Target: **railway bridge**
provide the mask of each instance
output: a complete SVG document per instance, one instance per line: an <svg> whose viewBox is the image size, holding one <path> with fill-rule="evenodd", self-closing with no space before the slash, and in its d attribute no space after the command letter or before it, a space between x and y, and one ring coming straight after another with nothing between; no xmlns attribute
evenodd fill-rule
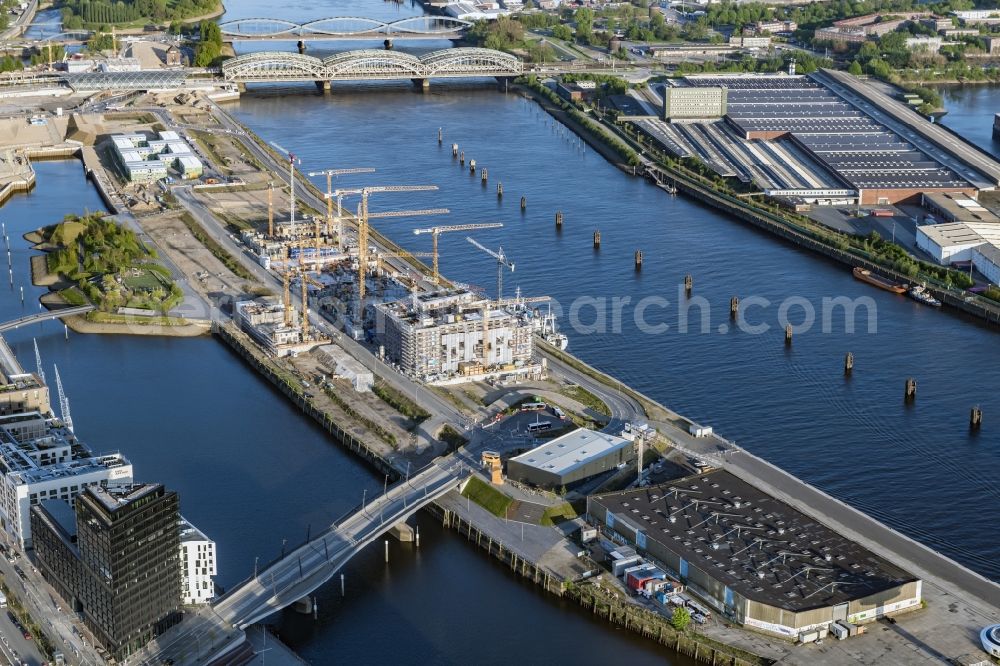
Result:
<svg viewBox="0 0 1000 666"><path fill-rule="evenodd" d="M496 50L482 48L460 47L436 51L420 56L391 50L369 49L347 51L322 59L303 54L271 51L245 54L225 61L220 69L224 80L231 83L314 82L328 89L330 82L341 81L394 80L409 79L426 87L433 78L495 77L501 79L519 76L524 70L523 63L515 56Z"/></svg>
<svg viewBox="0 0 1000 666"><path fill-rule="evenodd" d="M345 41L385 40L387 47L395 40L459 40L473 24L469 21L450 17L428 15L411 17L390 21L351 16L331 17L300 23L283 19L254 17L221 22L220 27L224 41Z"/></svg>

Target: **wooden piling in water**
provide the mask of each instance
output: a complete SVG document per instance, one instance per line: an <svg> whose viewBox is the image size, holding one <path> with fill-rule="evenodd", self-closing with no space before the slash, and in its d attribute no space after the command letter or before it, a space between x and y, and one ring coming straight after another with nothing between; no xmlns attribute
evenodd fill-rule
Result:
<svg viewBox="0 0 1000 666"><path fill-rule="evenodd" d="M482 185L486 186L488 179L488 172L486 168L481 169L481 181Z"/></svg>
<svg viewBox="0 0 1000 666"><path fill-rule="evenodd" d="M464 151L460 151L459 157L460 165L464 166L465 162L465 156Z"/></svg>
<svg viewBox="0 0 1000 666"><path fill-rule="evenodd" d="M793 334L792 324L786 324L785 329L785 342L786 346L790 346L792 342Z"/></svg>
<svg viewBox="0 0 1000 666"><path fill-rule="evenodd" d="M520 202L520 207L522 211L526 209L526 197L522 195Z"/></svg>
<svg viewBox="0 0 1000 666"><path fill-rule="evenodd" d="M904 400L907 402L912 402L915 398L916 394L917 386L916 380L912 378L908 378L905 382L904 391Z"/></svg>
<svg viewBox="0 0 1000 666"><path fill-rule="evenodd" d="M635 252L634 257L635 270L637 271L641 270L643 261L643 254L642 250L637 249Z"/></svg>
<svg viewBox="0 0 1000 666"><path fill-rule="evenodd" d="M739 298L736 296L732 296L730 303L730 317L735 320L738 316L739 306Z"/></svg>
<svg viewBox="0 0 1000 666"><path fill-rule="evenodd" d="M977 431L980 429L982 421L982 411L979 405L972 407L970 414L970 430Z"/></svg>
<svg viewBox="0 0 1000 666"><path fill-rule="evenodd" d="M453 143L452 146L452 153L453 157L458 157L459 147L457 143Z"/></svg>
<svg viewBox="0 0 1000 666"><path fill-rule="evenodd" d="M684 284L686 295L690 296L693 289L693 277L689 274L684 277Z"/></svg>
<svg viewBox="0 0 1000 666"><path fill-rule="evenodd" d="M593 234L593 245L595 249L600 248L601 242L601 234L600 230L595 230Z"/></svg>
<svg viewBox="0 0 1000 666"><path fill-rule="evenodd" d="M473 174L476 172L476 161L473 159L474 160L470 160L470 173Z"/></svg>
<svg viewBox="0 0 1000 666"><path fill-rule="evenodd" d="M854 357L852 352L847 352L845 356L844 365L844 371L845 375L849 375L852 373L854 365Z"/></svg>
<svg viewBox="0 0 1000 666"><path fill-rule="evenodd" d="M497 196L498 198L502 198L503 194L503 186L502 182L498 182L497 185Z"/></svg>
<svg viewBox="0 0 1000 666"><path fill-rule="evenodd" d="M561 211L557 211L555 215L555 224L557 228L561 228L563 223L563 214Z"/></svg>

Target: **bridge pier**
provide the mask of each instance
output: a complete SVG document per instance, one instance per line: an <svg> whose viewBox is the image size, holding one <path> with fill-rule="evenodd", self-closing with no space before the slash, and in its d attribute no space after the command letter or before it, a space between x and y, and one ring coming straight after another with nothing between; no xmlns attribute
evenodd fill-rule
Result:
<svg viewBox="0 0 1000 666"><path fill-rule="evenodd" d="M415 78L411 80L414 86L421 89L423 91L429 90L430 86L430 80L425 78Z"/></svg>
<svg viewBox="0 0 1000 666"><path fill-rule="evenodd" d="M389 534L397 539L400 543L413 542L414 540L414 529L405 522L401 522L392 526L389 531Z"/></svg>
<svg viewBox="0 0 1000 666"><path fill-rule="evenodd" d="M294 603L292 607L295 612L305 615L312 615L314 606L312 597L306 596Z"/></svg>
<svg viewBox="0 0 1000 666"><path fill-rule="evenodd" d="M314 82L318 90L324 93L331 93L332 85L331 81L325 80L319 80Z"/></svg>
<svg viewBox="0 0 1000 666"><path fill-rule="evenodd" d="M498 87L499 91L507 92L509 85L513 81L513 77L503 76L495 77Z"/></svg>
<svg viewBox="0 0 1000 666"><path fill-rule="evenodd" d="M386 50L392 50L393 48L393 42L391 38L386 38L383 43L385 51Z"/></svg>

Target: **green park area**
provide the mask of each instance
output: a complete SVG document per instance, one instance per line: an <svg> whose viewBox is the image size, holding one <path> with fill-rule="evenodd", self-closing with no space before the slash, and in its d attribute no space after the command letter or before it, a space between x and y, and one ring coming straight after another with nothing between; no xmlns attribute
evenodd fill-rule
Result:
<svg viewBox="0 0 1000 666"><path fill-rule="evenodd" d="M155 251L145 246L133 231L98 213L82 216L68 216L61 222L39 230L36 234L41 241L38 246L47 251L45 263L49 276L58 276L58 292L71 306L92 303L105 312L114 312L123 307L166 312L181 302L184 294L171 278L169 270L159 263Z"/></svg>

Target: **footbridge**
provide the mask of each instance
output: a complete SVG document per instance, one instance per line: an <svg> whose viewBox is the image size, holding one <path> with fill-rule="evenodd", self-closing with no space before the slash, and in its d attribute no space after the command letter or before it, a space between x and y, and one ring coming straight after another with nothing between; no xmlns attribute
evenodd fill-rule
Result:
<svg viewBox="0 0 1000 666"><path fill-rule="evenodd" d="M0 334L24 326L64 317L85 314L95 309L95 305L85 305L48 311L30 315L0 324Z"/></svg>
<svg viewBox="0 0 1000 666"><path fill-rule="evenodd" d="M424 507L460 485L467 468L454 456L437 460L418 474L398 483L381 496L361 505L358 510L339 521L304 545L292 551L242 583L237 585L214 603L213 609L228 625L244 628L306 597L326 582L355 555L390 529Z"/></svg>
<svg viewBox="0 0 1000 666"><path fill-rule="evenodd" d="M500 51L482 48L450 48L429 53L421 56L390 50L371 49L347 51L322 59L307 55L285 52L261 52L245 54L225 61L220 70L225 81L236 83L361 81L366 80L417 80L426 81L433 78L505 77L519 76L524 70L522 62L514 56Z"/></svg>
<svg viewBox="0 0 1000 666"><path fill-rule="evenodd" d="M436 16L416 16L387 22L371 18L344 16L324 18L302 23L276 18L245 18L219 23L223 38L227 41L278 41L381 40L449 40L460 39L473 24L469 21L450 17Z"/></svg>

